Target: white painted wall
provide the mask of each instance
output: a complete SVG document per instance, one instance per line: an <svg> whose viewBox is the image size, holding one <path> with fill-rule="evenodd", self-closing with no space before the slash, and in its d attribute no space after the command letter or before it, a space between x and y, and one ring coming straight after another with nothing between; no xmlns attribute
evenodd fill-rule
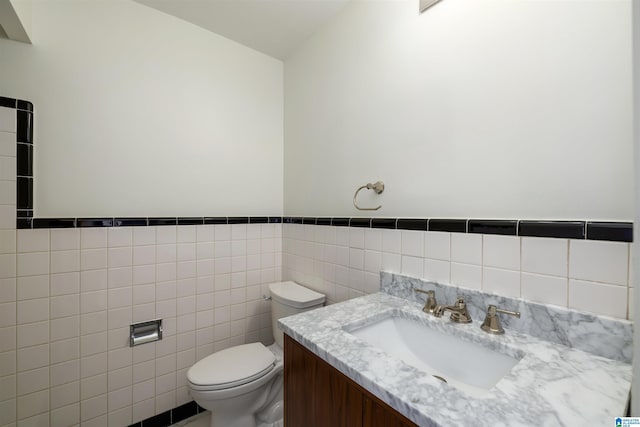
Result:
<svg viewBox="0 0 640 427"><path fill-rule="evenodd" d="M387 187L381 197L362 196L361 205L384 205L375 216L477 217L632 220L634 216L631 91L630 1L444 0L419 16L415 1L354 2L285 62L285 215L369 215L354 209L351 200L357 186L383 179Z"/></svg>
<svg viewBox="0 0 640 427"><path fill-rule="evenodd" d="M34 1L32 13L33 47L0 39L0 95L30 100L36 107L35 212L37 217L92 216L228 215L277 214L282 213L283 139L282 118L283 110L282 62L130 0Z"/></svg>

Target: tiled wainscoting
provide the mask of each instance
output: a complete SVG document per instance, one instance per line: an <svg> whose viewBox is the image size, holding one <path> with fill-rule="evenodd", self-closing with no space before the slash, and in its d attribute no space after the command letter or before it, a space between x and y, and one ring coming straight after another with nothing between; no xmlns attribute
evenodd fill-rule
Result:
<svg viewBox="0 0 640 427"><path fill-rule="evenodd" d="M15 230L5 226L0 237L0 425L43 425L125 426L161 413L190 401L186 385L186 370L200 358L228 346L257 341L271 344L270 305L261 297L267 290L265 284L279 280L281 275L281 224L243 224ZM129 348L129 323L163 318L164 334L162 341ZM10 219L2 219L2 225L14 224L16 212L12 209Z"/></svg>
<svg viewBox="0 0 640 427"><path fill-rule="evenodd" d="M285 279L297 281L327 295L330 302L337 302L365 294L378 292L380 288L379 270L396 272L435 281L512 297L583 310L619 318L632 319L633 288L630 279L630 243L576 239L531 237L351 227L285 223L283 227L283 275Z"/></svg>

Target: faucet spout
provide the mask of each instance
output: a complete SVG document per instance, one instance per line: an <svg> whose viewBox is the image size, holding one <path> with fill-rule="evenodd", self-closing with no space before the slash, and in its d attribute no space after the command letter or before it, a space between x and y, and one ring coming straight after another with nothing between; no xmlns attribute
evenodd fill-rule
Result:
<svg viewBox="0 0 640 427"><path fill-rule="evenodd" d="M453 322L460 323L471 323L472 321L467 309L463 298L459 296L454 305L446 306L439 305L435 307L433 314L437 317L442 317L446 311L452 312L450 318Z"/></svg>

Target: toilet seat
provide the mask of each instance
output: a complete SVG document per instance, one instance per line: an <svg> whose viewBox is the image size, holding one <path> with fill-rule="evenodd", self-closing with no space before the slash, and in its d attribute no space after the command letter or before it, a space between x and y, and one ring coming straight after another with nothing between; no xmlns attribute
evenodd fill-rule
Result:
<svg viewBox="0 0 640 427"><path fill-rule="evenodd" d="M212 354L199 361L190 368L187 373L187 378L193 390L210 391L227 389L237 387L254 381L266 375L273 370L276 364L276 356L261 343L252 343L233 347Z"/></svg>

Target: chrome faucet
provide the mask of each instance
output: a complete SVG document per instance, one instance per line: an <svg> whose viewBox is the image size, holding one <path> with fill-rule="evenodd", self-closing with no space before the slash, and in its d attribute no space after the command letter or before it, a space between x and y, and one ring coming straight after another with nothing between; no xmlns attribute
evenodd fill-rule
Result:
<svg viewBox="0 0 640 427"><path fill-rule="evenodd" d="M448 306L443 306L439 305L434 309L433 315L437 317L442 317L443 314L448 311L451 312L450 320L457 323L471 323L472 320L467 310L466 303L462 297L458 297L454 305Z"/></svg>

